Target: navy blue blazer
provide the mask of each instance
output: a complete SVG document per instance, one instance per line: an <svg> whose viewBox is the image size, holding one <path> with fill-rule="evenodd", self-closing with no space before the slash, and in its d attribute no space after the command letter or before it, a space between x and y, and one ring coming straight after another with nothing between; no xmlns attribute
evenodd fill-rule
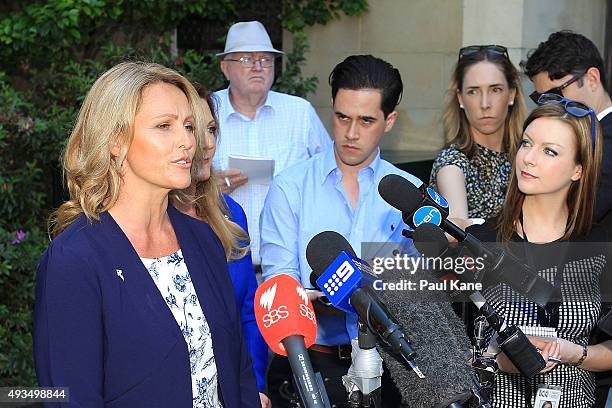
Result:
<svg viewBox="0 0 612 408"><path fill-rule="evenodd" d="M243 334L247 348L253 363L253 368L259 391L263 392L265 389L265 383L268 355L268 347L260 332L256 322L253 305L255 293L258 286L250 251L243 258L232 261L228 263L228 268L234 287L237 305L241 315ZM246 215L241 206L229 196L223 195L231 215L231 220L236 223L248 234L248 227Z"/></svg>
<svg viewBox="0 0 612 408"><path fill-rule="evenodd" d="M91 223L82 215L53 241L40 260L37 273L34 331L34 353L37 376L40 386L68 386L71 403L60 407L106 407L110 408L161 407L192 408L192 394L188 348L180 329L152 279L126 236L108 213L101 213L99 222ZM181 213L169 205L168 212L203 311L210 328L218 377L218 392L224 407L261 407L249 356L242 337L241 324L223 249L219 240L206 223Z"/></svg>

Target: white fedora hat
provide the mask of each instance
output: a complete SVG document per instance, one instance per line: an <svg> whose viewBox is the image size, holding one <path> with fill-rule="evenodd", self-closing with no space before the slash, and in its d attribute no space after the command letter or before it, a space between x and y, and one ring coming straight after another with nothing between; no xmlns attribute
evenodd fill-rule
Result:
<svg viewBox="0 0 612 408"><path fill-rule="evenodd" d="M239 52L269 52L279 54L284 54L284 52L277 50L273 47L269 36L263 24L258 21L252 21L248 22L240 22L231 26L228 32L226 40L224 52L216 54L218 56L223 56L230 53Z"/></svg>

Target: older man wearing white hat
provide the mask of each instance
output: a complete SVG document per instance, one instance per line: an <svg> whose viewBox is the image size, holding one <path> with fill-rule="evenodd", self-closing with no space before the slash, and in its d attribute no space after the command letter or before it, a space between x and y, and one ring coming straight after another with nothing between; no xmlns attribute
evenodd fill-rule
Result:
<svg viewBox="0 0 612 408"><path fill-rule="evenodd" d="M331 144L331 139L311 104L304 99L270 90L274 80L275 59L285 53L274 48L264 26L257 21L235 23L228 31L224 52L216 55L221 56L221 69L229 82L229 88L214 93L218 99L218 113L220 136L213 164L218 175L221 189L244 207L247 216L254 265L260 265L259 246L260 241L259 218L269 185L249 181L248 176L228 166L229 155L244 155L274 160L274 175L292 165L309 158Z"/></svg>

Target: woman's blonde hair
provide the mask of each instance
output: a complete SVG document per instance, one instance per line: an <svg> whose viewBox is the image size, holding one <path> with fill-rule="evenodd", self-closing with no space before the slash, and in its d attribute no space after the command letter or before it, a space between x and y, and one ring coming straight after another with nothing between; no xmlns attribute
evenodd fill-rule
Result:
<svg viewBox="0 0 612 408"><path fill-rule="evenodd" d="M245 256L249 250L249 235L236 223L231 221L229 208L225 200L217 187L216 177L212 170L209 179L202 181L194 181L195 185L195 192L191 202L182 204L193 205L197 216L208 223L219 238L225 250L227 260L239 259ZM208 104L214 120L218 124L218 121L216 113L216 103L212 94L200 85L196 84L196 89L201 98ZM218 125L214 136L218 137ZM193 194L193 187L191 191Z"/></svg>
<svg viewBox="0 0 612 408"><path fill-rule="evenodd" d="M231 214L227 204L216 185L216 178L213 172L207 181L200 181L196 182L195 198L191 202L194 206L197 217L208 223L219 238L224 248L227 260L239 259L245 256L249 250L249 236L239 225L230 219Z"/></svg>
<svg viewBox="0 0 612 408"><path fill-rule="evenodd" d="M185 94L193 114L196 151L191 171L193 180L198 171L201 162L203 141L207 129L200 99L193 85L176 71L155 63L139 62L123 62L106 71L91 87L81 107L76 124L69 138L63 156L63 169L70 197L52 215L49 222L50 236L55 237L83 214L90 220L99 221L99 213L109 210L114 205L119 196L121 176L121 167L133 138L135 117L142 101L143 90L148 86L158 83L166 83L174 85ZM172 190L169 197L182 202L190 199L184 191ZM119 146L120 150L116 157L111 152L113 146Z"/></svg>
<svg viewBox="0 0 612 408"><path fill-rule="evenodd" d="M447 145L456 144L460 150L470 158L476 153L476 145L470 133L470 124L464 111L460 106L457 96L462 90L466 72L468 68L480 62L486 61L496 65L504 75L510 89L516 90L513 106L509 106L504 126L503 146L511 157L517 149L521 134L522 125L526 114L526 106L518 72L512 63L505 55L490 53L483 49L470 55L462 56L457 62L448 87L446 107L443 116L443 123L447 141Z"/></svg>
<svg viewBox="0 0 612 408"><path fill-rule="evenodd" d="M580 118L575 117L565 111L564 106L557 104L545 104L534 109L524 123L523 131L535 120L539 118L552 118L560 121L570 126L576 138L576 150L575 163L583 165L580 179L572 183L567 195L566 202L569 212L566 230L562 240L568 240L572 235L579 236L585 236L590 232L595 204L595 200L602 157L602 134L600 123L596 121L595 143L593 143L591 132L591 123L593 119L590 115ZM516 173L516 157L514 157L512 171L509 185L503 208L497 220L498 240L504 243L509 242L519 220L525 196L519 189Z"/></svg>

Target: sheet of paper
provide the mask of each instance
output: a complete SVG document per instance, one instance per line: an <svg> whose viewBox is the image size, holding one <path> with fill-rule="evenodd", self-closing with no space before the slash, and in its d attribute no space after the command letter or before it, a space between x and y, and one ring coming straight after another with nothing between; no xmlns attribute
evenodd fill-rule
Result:
<svg viewBox="0 0 612 408"><path fill-rule="evenodd" d="M234 154L229 156L228 167L238 169L249 178L248 183L257 184L270 184L274 174L275 161L272 159L244 155Z"/></svg>

